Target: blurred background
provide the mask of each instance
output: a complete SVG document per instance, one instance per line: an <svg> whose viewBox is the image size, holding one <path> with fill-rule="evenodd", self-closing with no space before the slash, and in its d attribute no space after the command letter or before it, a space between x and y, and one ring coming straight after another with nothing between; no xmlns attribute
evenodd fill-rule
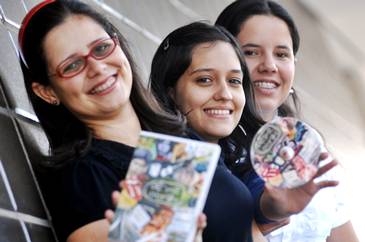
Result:
<svg viewBox="0 0 365 242"><path fill-rule="evenodd" d="M292 15L298 26L301 36L301 45L298 56L296 80L294 84L302 101L302 111L306 121L318 129L326 139L328 148L341 163L344 169L344 182L352 221L360 240L365 240L365 231L361 229L361 221L365 216L364 207L365 199L361 192L365 170L365 132L365 44L364 18L365 0L279 0ZM48 144L26 97L18 59L17 46L17 35L20 23L26 12L40 0L0 0L0 157L0 242L28 241L56 241L31 165L40 153L46 154ZM213 23L220 12L232 1L228 0L83 0L94 6L107 15L120 29L129 41L143 77L147 79L150 64L153 54L161 40L171 31L177 27L198 20L209 20Z"/></svg>

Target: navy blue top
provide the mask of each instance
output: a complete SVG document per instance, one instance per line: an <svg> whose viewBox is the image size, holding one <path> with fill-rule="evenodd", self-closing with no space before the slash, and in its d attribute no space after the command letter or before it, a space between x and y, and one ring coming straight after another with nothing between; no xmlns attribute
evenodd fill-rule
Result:
<svg viewBox="0 0 365 242"><path fill-rule="evenodd" d="M246 185L250 191L253 199L254 207L254 215L255 221L259 224L265 224L273 222L275 222L265 217L262 212L260 205L260 202L261 196L264 190L265 183L257 174L253 169L251 169L242 176L240 178Z"/></svg>
<svg viewBox="0 0 365 242"><path fill-rule="evenodd" d="M204 211L207 217L207 226L203 232L203 242L252 242L251 229L255 206L253 198L250 191L245 184L230 171L225 164L223 154L221 154L212 182L205 206ZM190 130L189 136L193 139L202 140L196 133ZM255 194L261 194L261 191Z"/></svg>
<svg viewBox="0 0 365 242"><path fill-rule="evenodd" d="M222 159L220 159L214 175L213 179L204 210L207 217L207 226L203 232L203 242L211 242L213 241L222 242L230 241L233 242L252 241L251 236L251 227L252 223L254 206L252 197L250 192L244 183L243 183L229 171Z"/></svg>
<svg viewBox="0 0 365 242"><path fill-rule="evenodd" d="M60 241L65 241L70 234L77 229L87 224L104 218L104 210L113 208L111 197L112 191L119 190L119 182L125 177L134 148L117 142L94 139L90 149L86 155L69 163L64 167L56 171L49 172L40 176L40 183L46 203L50 211L55 229ZM245 184L228 170L221 157L215 172L204 210L207 217L207 226L203 233L203 242L213 241L240 242L251 241L251 225L254 214L254 200L249 190Z"/></svg>

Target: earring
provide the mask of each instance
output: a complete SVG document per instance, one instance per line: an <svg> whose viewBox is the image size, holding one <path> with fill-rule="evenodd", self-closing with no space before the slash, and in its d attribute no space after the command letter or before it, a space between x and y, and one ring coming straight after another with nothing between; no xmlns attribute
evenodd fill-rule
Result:
<svg viewBox="0 0 365 242"><path fill-rule="evenodd" d="M56 99L55 99L51 101L51 104L57 106L60 104L60 101Z"/></svg>
<svg viewBox="0 0 365 242"><path fill-rule="evenodd" d="M295 89L293 88L292 87L289 91L289 95L293 95L295 93Z"/></svg>
<svg viewBox="0 0 365 242"><path fill-rule="evenodd" d="M169 49L170 44L169 43L169 39L166 39L165 43L163 45L163 50L166 51L167 51L168 47Z"/></svg>

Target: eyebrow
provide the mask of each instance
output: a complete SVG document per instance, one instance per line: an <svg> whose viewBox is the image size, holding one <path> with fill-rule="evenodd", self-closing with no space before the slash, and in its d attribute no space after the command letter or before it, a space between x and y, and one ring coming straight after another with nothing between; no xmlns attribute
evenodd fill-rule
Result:
<svg viewBox="0 0 365 242"><path fill-rule="evenodd" d="M190 72L189 74L192 75L196 73L203 72L211 72L215 70L216 69L210 68L199 68L197 69L196 69ZM243 76L243 73L241 69L231 69L230 72L235 73L242 74Z"/></svg>
<svg viewBox="0 0 365 242"><path fill-rule="evenodd" d="M93 41L88 44L87 43L87 47L89 47L89 48L97 42L103 40L105 40L113 37L107 36L104 37L101 37Z"/></svg>
<svg viewBox="0 0 365 242"><path fill-rule="evenodd" d="M251 47L255 47L256 48L260 47L260 45L251 43L247 43L249 44L241 45L241 48Z"/></svg>
<svg viewBox="0 0 365 242"><path fill-rule="evenodd" d="M251 43L247 43L249 44L241 45L241 48L245 48L249 47L256 48L262 47L260 45ZM284 45L279 45L274 47L276 48L288 50L290 50L290 48L288 46Z"/></svg>

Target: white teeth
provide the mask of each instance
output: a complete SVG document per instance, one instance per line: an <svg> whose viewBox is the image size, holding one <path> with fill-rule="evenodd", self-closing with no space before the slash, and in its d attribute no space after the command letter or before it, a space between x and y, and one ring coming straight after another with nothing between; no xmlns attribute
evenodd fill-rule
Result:
<svg viewBox="0 0 365 242"><path fill-rule="evenodd" d="M257 87L267 89L271 89L276 88L277 85L275 83L262 81L256 81L255 83L254 81L254 86Z"/></svg>
<svg viewBox="0 0 365 242"><path fill-rule="evenodd" d="M209 109L205 110L206 113L214 115L228 115L230 114L230 110L213 109L212 109Z"/></svg>
<svg viewBox="0 0 365 242"><path fill-rule="evenodd" d="M114 78L109 78L105 83L91 90L92 95L93 94L96 94L102 92L107 89L113 85L116 79L113 77Z"/></svg>

